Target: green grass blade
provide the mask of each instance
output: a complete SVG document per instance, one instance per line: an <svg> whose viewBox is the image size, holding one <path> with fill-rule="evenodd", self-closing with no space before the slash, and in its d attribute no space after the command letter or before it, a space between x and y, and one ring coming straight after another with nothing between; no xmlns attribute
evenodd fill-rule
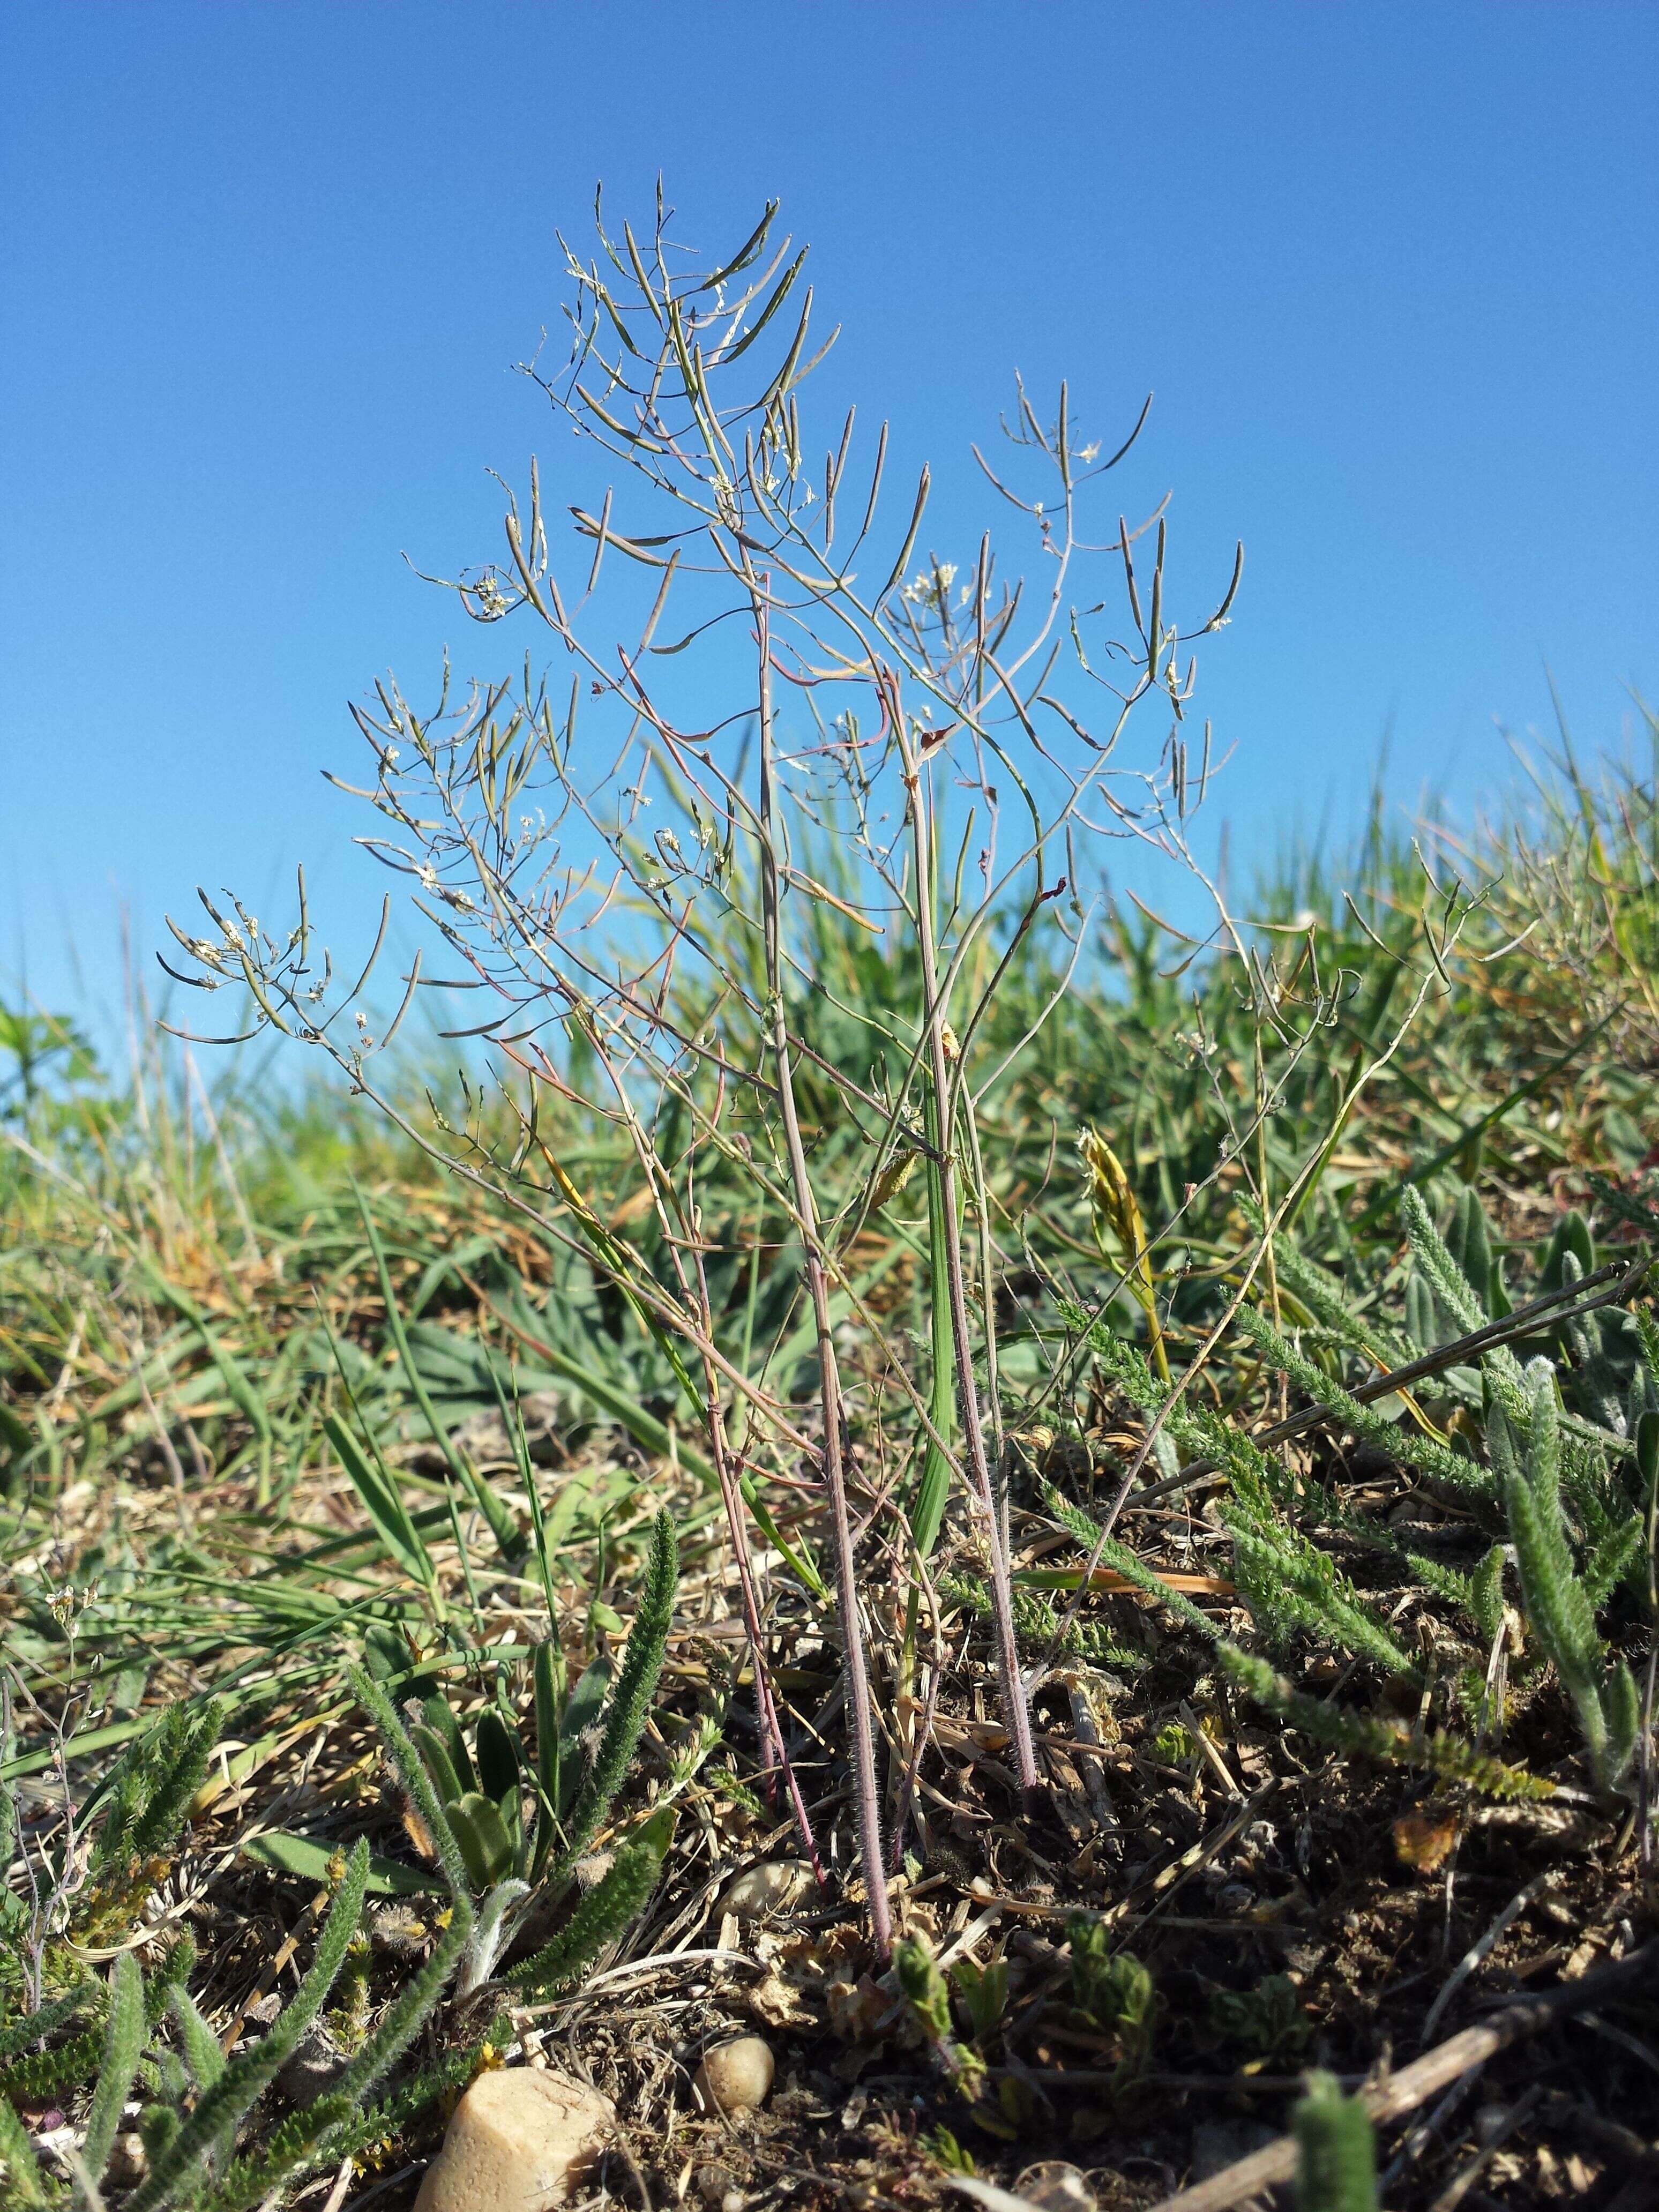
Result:
<svg viewBox="0 0 1659 2212"><path fill-rule="evenodd" d="M405 1379L432 1436L455 1478L483 1516L507 1565L514 1565L524 1551L524 1541L507 1508L477 1473L465 1455L458 1450L434 1407L411 1350L381 1243L365 1197L353 1185L382 1291L388 1327Z"/></svg>

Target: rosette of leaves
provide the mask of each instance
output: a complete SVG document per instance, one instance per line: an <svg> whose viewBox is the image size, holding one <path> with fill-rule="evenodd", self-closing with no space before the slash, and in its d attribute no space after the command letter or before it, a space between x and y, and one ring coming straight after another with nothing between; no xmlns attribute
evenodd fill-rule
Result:
<svg viewBox="0 0 1659 2212"><path fill-rule="evenodd" d="M1144 2069L1149 2052L1159 2002L1152 1974L1142 1961L1128 1952L1111 1950L1109 1929L1096 1915L1075 1911L1067 1917L1066 1933L1070 1963L1073 2014L1081 2027L1115 2039L1125 2074L1131 2076Z"/></svg>
<svg viewBox="0 0 1659 2212"><path fill-rule="evenodd" d="M515 1722L497 1705L484 1705L467 1731L442 1696L428 1696L410 1730L477 1894L511 1878L533 1884L568 1875L598 1831L632 1763L661 1671L678 1584L678 1552L672 1522L665 1512L655 1522L639 1607L619 1670L607 1655L596 1658L566 1694L562 1656L550 1639L537 1647L532 1662L536 1737L533 1758L528 1755Z"/></svg>
<svg viewBox="0 0 1659 2212"><path fill-rule="evenodd" d="M678 1552L672 1523L665 1511L655 1522L637 1613L619 1668L605 1656L594 1661L566 1694L562 1657L550 1640L538 1647L532 1662L536 1738L532 1759L512 1720L495 1705L482 1709L468 1736L448 1704L429 1695L410 1731L444 1826L478 1908L478 1923L460 1976L465 1995L486 1981L538 1892L556 1899L568 1886L629 1772L660 1674L678 1586ZM544 1994L573 1978L637 1916L652 1893L669 1841L670 1826L659 1816L626 1841L562 1932L512 1974L520 1992Z"/></svg>
<svg viewBox="0 0 1659 2212"><path fill-rule="evenodd" d="M556 1678L538 1675L538 1719L547 1711L563 1731L538 1745L537 1825L527 1840L501 1807L523 1768L519 1751L487 1726L462 1745L473 1790L461 1789L448 1734L423 1710L418 1747L383 1686L360 1668L349 1670L353 1690L374 1721L414 1814L428 1835L450 1899L432 1953L392 1996L326 2095L260 2130L258 2149L237 2158L237 2136L336 1993L358 1948L371 1861L365 1840L334 1868L330 1908L300 1986L264 2034L228 2056L188 1990L195 1947L182 1940L149 1974L125 1951L106 1984L88 1975L65 1995L19 2017L0 2017L0 2207L66 2203L64 2191L42 2167L17 2105L88 2095L76 2202L96 2202L129 2098L139 2091L147 2170L123 2212L246 2212L306 2172L397 2135L441 2095L463 2083L512 2033L503 2015L479 2039L475 2029L388 2093L375 2094L450 1993L465 1996L487 1980L511 1908L529 1887L510 1868L562 1844L549 1880L565 1880L598 1829L629 1768L660 1670L678 1578L674 1533L665 1514L656 1523L641 1607L621 1669L585 1692L593 1709L590 1749L564 1780L563 1748L586 1733L581 1683L562 1705L542 1694ZM219 1709L170 1711L117 1765L106 1786L93 1862L125 1890L171 1845L211 1749ZM558 1934L508 1978L526 1999L566 1985L639 1916L654 1890L671 1836L671 1815L660 1812L629 1836ZM443 1746L457 1789L447 1802L434 1783L433 1737ZM507 1842L481 1822L469 1796L492 1808Z"/></svg>
<svg viewBox="0 0 1659 2212"><path fill-rule="evenodd" d="M1312 2024L1304 2008L1297 1987L1286 1973L1268 1974L1249 1989L1239 1991L1218 1988L1212 1991L1208 2004L1209 2025L1218 2035L1255 2061L1299 2057L1312 2036Z"/></svg>

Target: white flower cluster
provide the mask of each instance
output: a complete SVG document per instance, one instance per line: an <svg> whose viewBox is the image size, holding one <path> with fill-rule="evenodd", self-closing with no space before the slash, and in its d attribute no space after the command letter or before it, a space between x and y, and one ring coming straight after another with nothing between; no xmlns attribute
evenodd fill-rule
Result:
<svg viewBox="0 0 1659 2212"><path fill-rule="evenodd" d="M956 563L942 562L935 569L921 572L902 589L902 599L913 605L942 605L957 574Z"/></svg>

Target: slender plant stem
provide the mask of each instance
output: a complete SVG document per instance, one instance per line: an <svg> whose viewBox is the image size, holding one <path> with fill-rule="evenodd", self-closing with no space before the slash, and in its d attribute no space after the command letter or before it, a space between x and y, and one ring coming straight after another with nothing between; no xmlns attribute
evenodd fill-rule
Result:
<svg viewBox="0 0 1659 2212"><path fill-rule="evenodd" d="M741 1492L733 1470L718 1379L710 1364L705 1361L708 1421L711 1454L716 1470L732 1544L754 1673L758 1733L766 1767L783 1775L804 1846L820 1886L824 1878L805 1802L785 1746L765 1656L763 1635L755 1586ZM705 1331L712 1340L714 1322L701 1243L693 1243L695 1267ZM694 1237L701 1234L700 1218L693 1218Z"/></svg>
<svg viewBox="0 0 1659 2212"><path fill-rule="evenodd" d="M859 1609L854 1553L846 1491L842 1443L842 1396L815 1202L796 1106L782 973L773 763L774 744L769 607L763 581L747 574L758 654L760 851L764 952L771 1036L787 1155L803 1236L805 1275L816 1329L823 1426L823 1460L832 1518L860 1852L875 1942L884 1960L891 1953L892 1933L882 1850L871 1699Z"/></svg>
<svg viewBox="0 0 1659 2212"><path fill-rule="evenodd" d="M900 752L909 805L915 863L917 921L931 1074L940 1134L939 1169L951 1327L969 1481L982 1516L989 1566L989 1583L1003 1715L1011 1736L1020 1787L1029 1806L1042 1788L1031 1738L1028 1704L1018 1661L1008 1561L988 1456L975 1379L960 1231L949 1064L945 1037L945 1012L939 998L933 908L932 820L919 762L906 731L896 681L889 678L888 707Z"/></svg>
<svg viewBox="0 0 1659 2212"><path fill-rule="evenodd" d="M963 1123L968 1142L979 1249L980 1286L987 1359L987 1395L1001 1540L1006 1555L1011 1551L1011 1505L1001 1406L996 1331L996 1274L988 1189L971 1093L963 1086L961 1102Z"/></svg>

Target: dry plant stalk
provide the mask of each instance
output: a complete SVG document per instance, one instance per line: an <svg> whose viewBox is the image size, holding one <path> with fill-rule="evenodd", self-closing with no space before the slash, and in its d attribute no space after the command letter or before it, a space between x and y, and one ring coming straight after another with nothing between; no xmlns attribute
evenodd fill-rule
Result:
<svg viewBox="0 0 1659 2212"><path fill-rule="evenodd" d="M963 1498L991 1587L1002 1706L1027 1798L1040 1786L1015 1642L1007 1543L995 1491L994 1211L978 1137L980 1109L1071 982L1091 915L1077 882L1080 853L1095 839L1133 837L1198 872L1185 831L1211 769L1209 730L1189 757L1190 641L1225 623L1243 566L1195 630L1180 633L1166 611L1164 508L1133 529L1112 507L1091 543L1083 515L1146 419L1112 453L1077 436L1065 387L1047 422L1019 387L1006 471L975 459L1036 546L1041 581L1003 581L988 532L969 569L919 550L930 485L927 469L879 552L885 428L854 491L854 414L812 467L800 392L831 341L810 349L812 295L770 208L735 256L707 269L678 246L660 193L650 234L610 235L597 204L595 256L567 255L571 355L557 375L526 369L580 438L620 465L626 489L569 508L582 567L560 574L533 465L526 503L508 498L506 558L450 585L476 622L538 621L571 676L562 708L547 674L480 684L423 715L392 684L355 714L374 770L357 793L381 818L365 846L410 884L412 904L454 967L430 975L416 954L384 1029L366 996L389 928L349 989L316 942L302 882L294 928L274 938L234 898L204 902L211 934L173 927L195 986L242 985L252 1001L244 1036L270 1026L318 1048L432 1155L585 1259L670 1357L691 1418L709 1438L741 1571L766 1746L781 1761L743 1518L815 1462L830 1504L862 1871L878 1946L889 1940L848 1419L836 1334L843 1317L866 1333L909 1431L912 1477L872 1483L878 1519L894 1497L908 1525L890 1551L924 1574L950 1491ZM696 1201L715 1171L745 1186L767 1241L797 1258L818 1371L815 1427L708 1294L711 1230ZM519 1119L520 1143L495 1150L483 1113L419 1126L398 1107L383 1057L418 991L483 994L480 1016L442 1033L468 1038ZM934 1329L921 1352L886 1339L855 1278L854 1238L919 1159L930 1185ZM836 1007L868 1049L839 1060L814 1043L813 921L831 910L876 947L881 983L866 1003ZM546 1127L562 1108L609 1121L636 1161L641 1200L606 1222L561 1161ZM1040 927L1057 937L1055 996L1011 1046L989 1047L997 991L1018 950ZM1164 718L1161 751L1139 769L1118 758L1128 721L1145 705ZM629 644L604 645L617 569L645 590ZM1097 565L1127 606L1121 635L1103 628ZM977 1263L962 1233L968 1203L978 1220Z"/></svg>

